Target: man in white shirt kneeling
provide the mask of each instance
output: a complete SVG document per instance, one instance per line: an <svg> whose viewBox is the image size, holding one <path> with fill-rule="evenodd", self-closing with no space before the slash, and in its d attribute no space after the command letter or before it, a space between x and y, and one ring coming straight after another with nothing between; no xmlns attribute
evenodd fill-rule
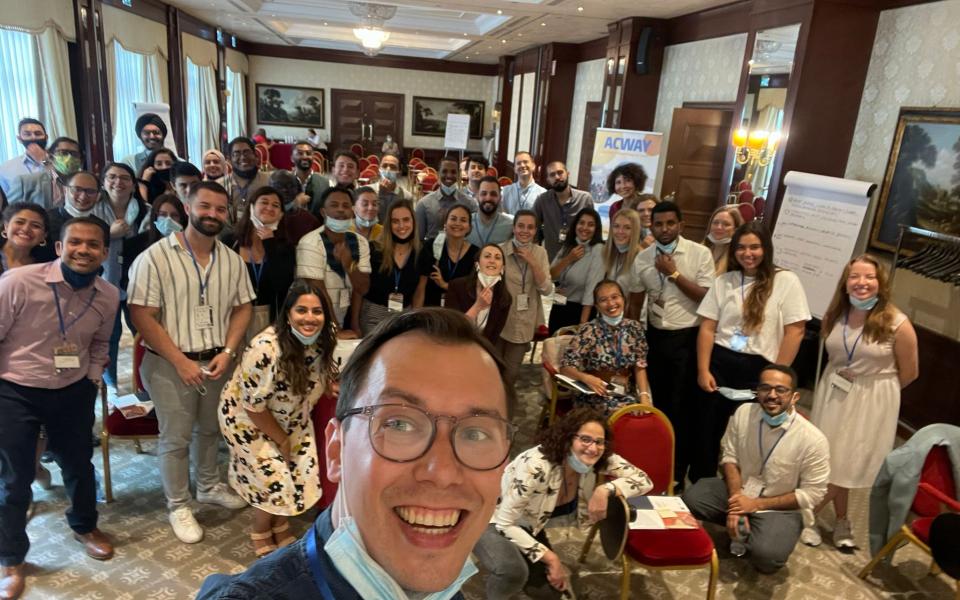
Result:
<svg viewBox="0 0 960 600"><path fill-rule="evenodd" d="M761 371L757 388L757 403L747 403L738 408L729 423L721 443L723 478L705 478L698 481L683 496L683 500L698 519L726 525L731 538L731 552L738 557L748 553L751 564L760 572L773 573L785 565L799 538L803 525L800 509L815 507L825 495L829 478L829 445L824 435L794 409L798 398L796 372L789 366L770 364Z"/></svg>

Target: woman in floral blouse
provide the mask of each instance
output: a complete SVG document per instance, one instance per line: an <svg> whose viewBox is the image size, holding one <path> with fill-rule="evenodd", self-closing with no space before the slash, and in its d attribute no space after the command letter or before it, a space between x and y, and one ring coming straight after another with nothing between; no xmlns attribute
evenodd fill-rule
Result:
<svg viewBox="0 0 960 600"><path fill-rule="evenodd" d="M331 380L334 371L333 354L336 338L334 314L326 294L302 280L294 280L273 325L255 336L228 384L222 392L219 417L221 430L230 451L228 481L237 493L256 509L251 533L255 554L259 557L296 540L289 532L288 516L300 514L314 506L321 496L317 445L310 414Z"/></svg>
<svg viewBox="0 0 960 600"><path fill-rule="evenodd" d="M624 405L638 403L652 405L646 371L647 344L642 326L638 321L624 318L625 300L623 290L615 280L604 279L593 289L594 303L600 313L597 318L582 325L562 356L560 364L560 373L581 382L592 390L593 394L582 394L574 401L577 406L588 406L601 411L607 416Z"/></svg>
<svg viewBox="0 0 960 600"><path fill-rule="evenodd" d="M627 498L647 493L653 486L646 474L613 452L612 433L602 413L586 408L578 408L566 414L541 434L539 445L522 453L507 466L502 479L500 499L490 525L473 551L489 573L486 582L486 599L493 600L511 597L525 587L550 592L561 598L573 597L567 570L551 547L545 531L547 525L566 524L573 518L581 528L605 518L609 496L616 495ZM602 484L607 477L614 480Z"/></svg>

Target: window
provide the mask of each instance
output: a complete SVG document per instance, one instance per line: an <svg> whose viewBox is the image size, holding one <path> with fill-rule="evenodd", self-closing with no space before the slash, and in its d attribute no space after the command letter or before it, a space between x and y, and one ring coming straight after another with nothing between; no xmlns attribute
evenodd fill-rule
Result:
<svg viewBox="0 0 960 600"><path fill-rule="evenodd" d="M38 71L36 67L36 49L33 35L19 31L0 28L0 54L3 58L0 62L0 161L5 161L23 153L22 147L11 132L16 132L18 122L25 117L41 118L41 104L39 92Z"/></svg>
<svg viewBox="0 0 960 600"><path fill-rule="evenodd" d="M187 130L186 135L188 157L198 166L203 153L202 127L203 109L201 92L202 85L200 68L187 57L186 61L186 110Z"/></svg>
<svg viewBox="0 0 960 600"><path fill-rule="evenodd" d="M135 132L136 113L133 102L157 102L162 100L154 96L153 89L158 86L151 85L152 71L147 64L149 56L125 50L115 39L114 43L116 71L115 75L116 113L113 146L114 160L119 161L130 155L141 151L143 147Z"/></svg>
<svg viewBox="0 0 960 600"><path fill-rule="evenodd" d="M245 78L243 74L239 72L235 72L228 67L227 72L226 86L229 93L227 101L227 133L230 140L246 134L245 116L246 112L245 91Z"/></svg>

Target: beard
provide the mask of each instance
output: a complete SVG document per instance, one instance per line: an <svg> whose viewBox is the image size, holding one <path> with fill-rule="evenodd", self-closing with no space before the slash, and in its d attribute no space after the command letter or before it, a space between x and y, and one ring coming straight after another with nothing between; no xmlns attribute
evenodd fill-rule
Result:
<svg viewBox="0 0 960 600"><path fill-rule="evenodd" d="M296 165L298 169L306 171L310 170L312 166L312 160L308 159L302 159L298 161L297 160Z"/></svg>
<svg viewBox="0 0 960 600"><path fill-rule="evenodd" d="M258 167L254 166L255 167L245 170L241 170L238 165L234 165L234 174L243 179L248 181L253 180L256 176L258 171Z"/></svg>
<svg viewBox="0 0 960 600"><path fill-rule="evenodd" d="M481 212L489 216L494 214L498 211L499 207L499 203L489 202L482 202L479 207Z"/></svg>
<svg viewBox="0 0 960 600"><path fill-rule="evenodd" d="M559 193L564 192L567 188L569 183L565 180L561 181L557 181L551 186L553 190Z"/></svg>
<svg viewBox="0 0 960 600"><path fill-rule="evenodd" d="M214 237L220 234L224 226L223 222L210 217L197 217L191 214L190 219L190 223L195 230L208 237Z"/></svg>

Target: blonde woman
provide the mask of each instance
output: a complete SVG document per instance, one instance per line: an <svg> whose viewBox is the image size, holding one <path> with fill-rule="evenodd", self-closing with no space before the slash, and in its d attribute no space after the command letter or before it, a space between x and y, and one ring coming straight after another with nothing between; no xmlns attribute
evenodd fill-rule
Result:
<svg viewBox="0 0 960 600"><path fill-rule="evenodd" d="M827 495L814 511L818 512L829 502L833 502L837 519L833 536L834 545L841 549L856 547L847 514L849 489L871 487L886 455L894 448L900 404L900 391L918 377L918 346L916 332L907 317L892 303L888 273L876 257L865 254L854 259L845 267L832 301L822 320L822 330L829 361L817 387L811 420L826 436L830 443L831 472ZM815 524L804 530L801 540L811 545L820 544L820 535Z"/></svg>
<svg viewBox="0 0 960 600"><path fill-rule="evenodd" d="M711 250L716 268L716 274L720 275L726 272L728 264L729 245L735 230L743 223L743 218L736 205L725 205L718 208L712 213L708 222L709 226L708 232L702 243Z"/></svg>
<svg viewBox="0 0 960 600"><path fill-rule="evenodd" d="M631 268L637 255L641 249L640 244L641 224L640 215L635 209L623 208L611 219L610 232L603 253L604 268L606 278L616 280L625 290L629 288L629 283Z"/></svg>

